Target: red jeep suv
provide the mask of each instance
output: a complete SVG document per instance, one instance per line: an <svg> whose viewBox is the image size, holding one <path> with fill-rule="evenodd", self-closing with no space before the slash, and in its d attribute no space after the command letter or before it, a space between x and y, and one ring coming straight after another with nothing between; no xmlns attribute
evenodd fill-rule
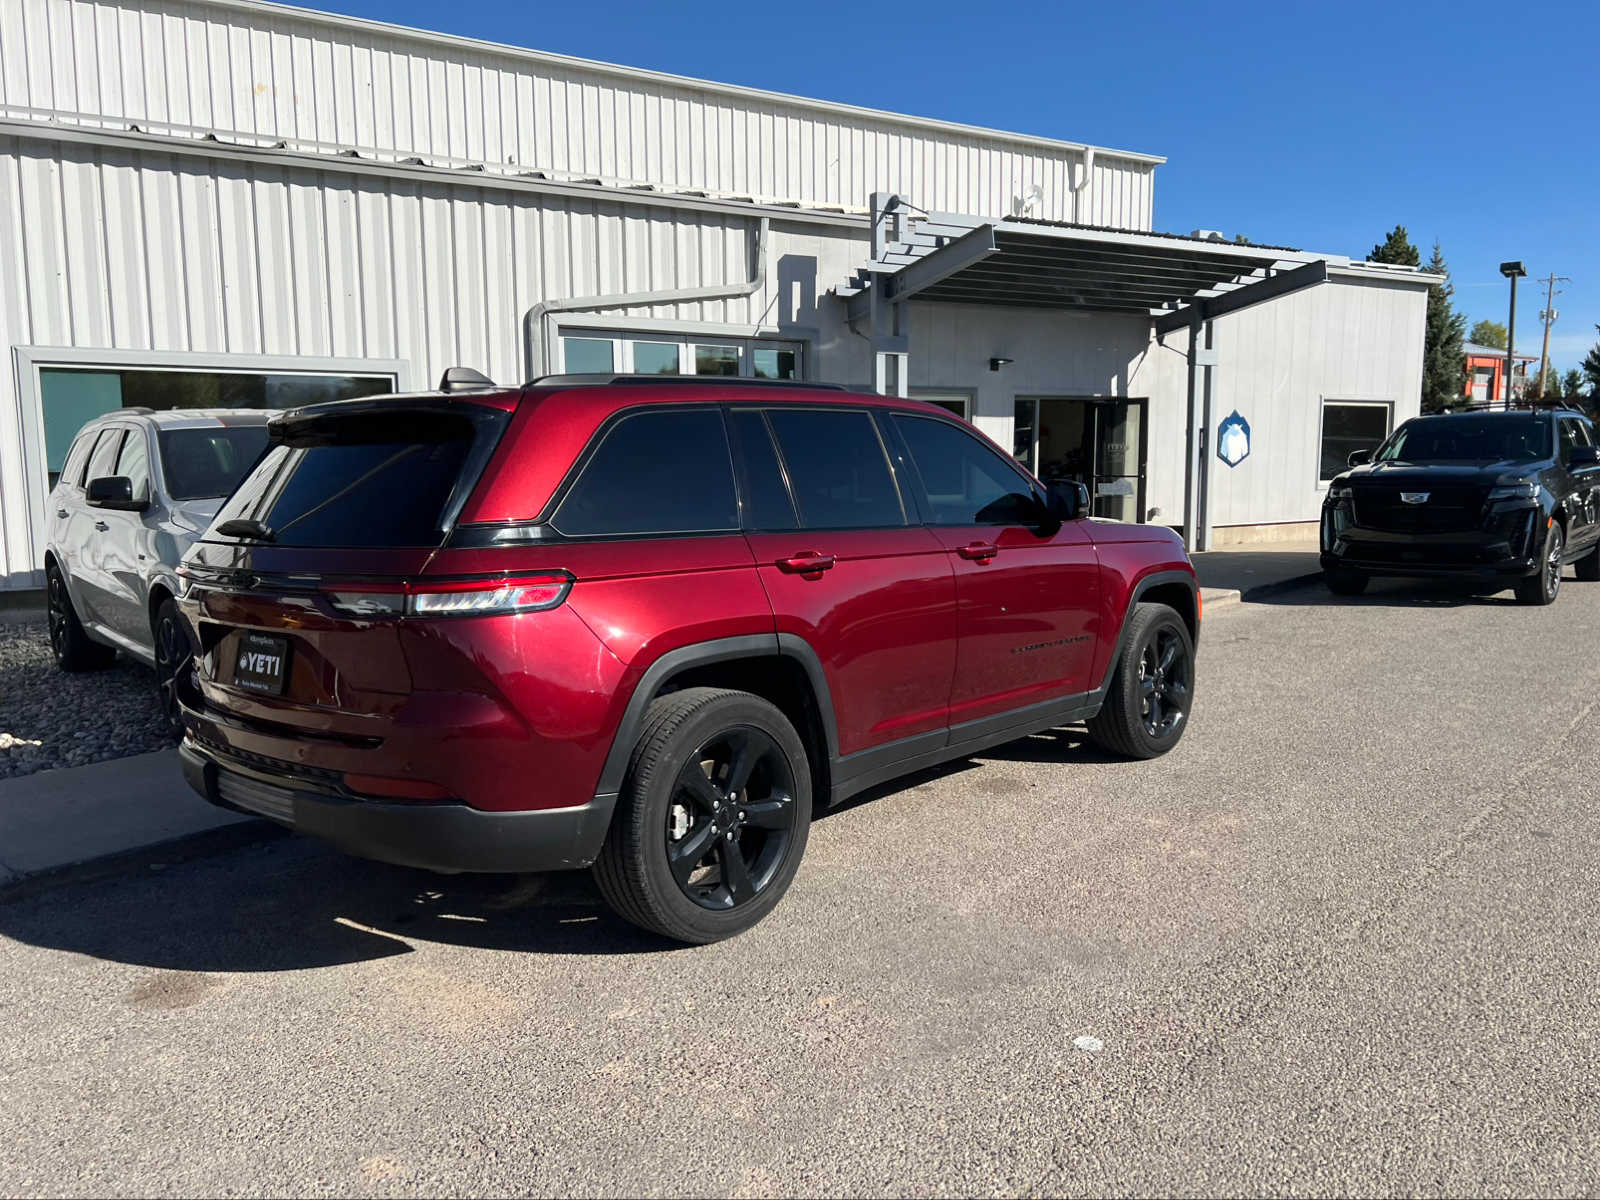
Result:
<svg viewBox="0 0 1600 1200"><path fill-rule="evenodd" d="M931 404L796 384L637 377L555 377L507 390L448 373L441 390L296 408L271 421L271 447L184 560L180 606L193 640L194 670L182 672L185 775L213 803L268 817L365 857L442 871L520 872L592 866L604 896L624 918L678 940L706 943L745 930L775 906L797 872L813 811L900 775L1048 728L1082 720L1098 744L1137 759L1165 753L1181 738L1193 700L1200 608L1194 575L1181 543L1168 529L1088 520L1082 485L1050 492L970 426Z"/></svg>

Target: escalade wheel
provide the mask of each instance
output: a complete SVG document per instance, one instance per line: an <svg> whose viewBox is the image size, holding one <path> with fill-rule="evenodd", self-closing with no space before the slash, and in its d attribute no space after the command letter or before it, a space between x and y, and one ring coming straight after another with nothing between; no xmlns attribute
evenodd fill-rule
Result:
<svg viewBox="0 0 1600 1200"><path fill-rule="evenodd" d="M53 563L47 569L46 593L48 630L53 655L58 667L63 671L76 672L100 669L110 665L116 655L114 650L90 639L79 621L63 576Z"/></svg>
<svg viewBox="0 0 1600 1200"><path fill-rule="evenodd" d="M1540 568L1537 572L1518 583L1515 590L1517 600L1522 604L1539 606L1551 604L1556 598L1560 589L1565 538L1563 527L1559 523L1553 522L1548 526Z"/></svg>
<svg viewBox="0 0 1600 1200"><path fill-rule="evenodd" d="M635 924L683 942L702 944L732 936L754 925L776 905L797 872L809 833L812 786L804 747L791 724L775 706L749 693L694 687L658 699L650 706L607 839L593 872L602 894L617 913Z"/></svg>
<svg viewBox="0 0 1600 1200"><path fill-rule="evenodd" d="M192 654L187 634L179 618L175 602L170 599L163 600L158 608L152 628L158 693L163 713L173 732L182 732L181 708L178 701L177 686L181 673L190 669Z"/></svg>
<svg viewBox="0 0 1600 1200"><path fill-rule="evenodd" d="M1091 738L1104 749L1132 758L1147 759L1164 754L1180 741L1191 710L1195 686L1194 647L1188 627L1176 611L1164 604L1140 603L1133 612L1125 649L1113 674L1101 712L1086 723Z"/></svg>

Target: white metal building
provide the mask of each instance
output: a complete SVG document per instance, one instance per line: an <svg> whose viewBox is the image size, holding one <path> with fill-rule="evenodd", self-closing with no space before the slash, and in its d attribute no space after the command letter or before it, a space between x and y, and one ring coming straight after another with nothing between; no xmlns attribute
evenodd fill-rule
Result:
<svg viewBox="0 0 1600 1200"><path fill-rule="evenodd" d="M1024 136L652 73L245 0L0 0L0 339L11 369L0 374L0 588L39 586L43 502L73 432L87 417L122 404L290 405L314 398L430 385L448 365L471 365L504 382L555 371L604 370L791 376L909 392L953 406L1046 476L1089 481L1102 514L1186 526L1197 545L1304 528L1316 518L1326 466L1418 409L1427 276L1413 270L1151 231L1156 156Z"/></svg>

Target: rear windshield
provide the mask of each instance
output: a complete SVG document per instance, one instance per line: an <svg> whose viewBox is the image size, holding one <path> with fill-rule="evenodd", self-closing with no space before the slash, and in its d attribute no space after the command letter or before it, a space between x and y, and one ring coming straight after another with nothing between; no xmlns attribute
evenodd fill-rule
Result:
<svg viewBox="0 0 1600 1200"><path fill-rule="evenodd" d="M158 434L164 476L168 494L174 500L192 500L224 497L230 494L257 461L268 445L268 430L264 423L259 425L165 430Z"/></svg>
<svg viewBox="0 0 1600 1200"><path fill-rule="evenodd" d="M1539 460L1551 455L1550 420L1539 416L1485 416L1413 421L1402 426L1376 456L1379 461L1401 461L1415 463L1462 461L1490 462Z"/></svg>
<svg viewBox="0 0 1600 1200"><path fill-rule="evenodd" d="M209 539L231 541L214 532L225 521L248 518L267 529L263 541L283 546L373 548L430 547L441 544L506 425L508 413L464 404L459 412L389 410L350 416L331 416L274 430L272 448L215 517Z"/></svg>

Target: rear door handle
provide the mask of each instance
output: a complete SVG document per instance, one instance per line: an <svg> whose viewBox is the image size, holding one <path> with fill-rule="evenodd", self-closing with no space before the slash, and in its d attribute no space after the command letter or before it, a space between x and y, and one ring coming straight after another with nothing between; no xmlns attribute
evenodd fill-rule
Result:
<svg viewBox="0 0 1600 1200"><path fill-rule="evenodd" d="M103 521L97 520L94 524L94 528L99 531L108 531L109 525Z"/></svg>
<svg viewBox="0 0 1600 1200"><path fill-rule="evenodd" d="M987 562L998 554L998 547L991 543L974 542L958 548L957 553L962 557L969 560L981 562Z"/></svg>
<svg viewBox="0 0 1600 1200"><path fill-rule="evenodd" d="M784 572L804 575L817 574L830 569L835 565L835 555L811 551L807 551L777 560L776 565Z"/></svg>
<svg viewBox="0 0 1600 1200"><path fill-rule="evenodd" d="M55 511L57 517L63 519L67 518L69 515L68 511L64 509L59 509Z"/></svg>

